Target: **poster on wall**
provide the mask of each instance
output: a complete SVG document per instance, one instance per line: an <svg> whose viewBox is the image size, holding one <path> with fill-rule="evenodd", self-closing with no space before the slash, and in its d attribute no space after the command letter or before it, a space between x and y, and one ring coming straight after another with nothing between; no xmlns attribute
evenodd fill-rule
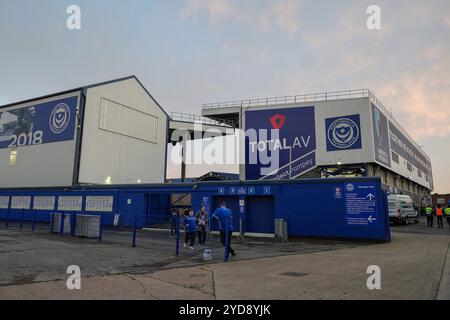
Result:
<svg viewBox="0 0 450 320"><path fill-rule="evenodd" d="M360 119L360 114L353 115L343 116L325 119L326 128L327 146L327 152L347 150L361 149L362 145Z"/></svg>
<svg viewBox="0 0 450 320"><path fill-rule="evenodd" d="M390 137L390 141L391 149L399 155L424 173L431 176L431 164L427 158L422 155L422 154L407 137L406 137L389 121Z"/></svg>
<svg viewBox="0 0 450 320"><path fill-rule="evenodd" d="M82 196L62 196L58 198L58 210L71 211L81 211L82 209Z"/></svg>
<svg viewBox="0 0 450 320"><path fill-rule="evenodd" d="M113 203L114 199L113 196L87 196L86 199L86 211L99 212L112 212L113 210Z"/></svg>
<svg viewBox="0 0 450 320"><path fill-rule="evenodd" d="M24 209L29 210L31 205L31 197L29 196L13 196L11 200L11 209Z"/></svg>
<svg viewBox="0 0 450 320"><path fill-rule="evenodd" d="M247 111L245 115L246 141L245 145L246 175L246 180L282 180L295 178L310 170L316 166L316 144L315 121L315 111L314 107L298 107L281 109Z"/></svg>
<svg viewBox="0 0 450 320"><path fill-rule="evenodd" d="M33 202L33 209L38 210L54 210L55 208L55 197L53 196L35 196Z"/></svg>
<svg viewBox="0 0 450 320"><path fill-rule="evenodd" d="M376 106L372 105L373 131L374 139L375 157L376 161L380 162L390 168L391 166L391 158L389 140L389 131L387 118Z"/></svg>
<svg viewBox="0 0 450 320"><path fill-rule="evenodd" d="M9 203L9 196L0 196L0 209L8 209Z"/></svg>
<svg viewBox="0 0 450 320"><path fill-rule="evenodd" d="M9 109L5 111L0 111L0 149L50 143L70 140L74 140L74 131L76 123L76 110L78 102L78 96L74 96L66 98L44 103L24 107Z"/></svg>

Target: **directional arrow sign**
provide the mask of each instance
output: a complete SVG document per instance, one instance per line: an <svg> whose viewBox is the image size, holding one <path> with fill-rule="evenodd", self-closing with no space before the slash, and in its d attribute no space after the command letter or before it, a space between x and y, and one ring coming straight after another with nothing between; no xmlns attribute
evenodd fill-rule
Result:
<svg viewBox="0 0 450 320"><path fill-rule="evenodd" d="M373 223L373 221L377 220L375 219L371 216L369 216L368 221L371 223Z"/></svg>
<svg viewBox="0 0 450 320"><path fill-rule="evenodd" d="M367 196L367 198L371 201L376 197L372 194L370 192Z"/></svg>

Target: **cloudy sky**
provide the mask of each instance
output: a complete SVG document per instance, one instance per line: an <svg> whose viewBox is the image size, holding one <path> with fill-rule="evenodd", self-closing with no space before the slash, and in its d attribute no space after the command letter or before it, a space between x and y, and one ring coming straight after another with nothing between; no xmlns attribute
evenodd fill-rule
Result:
<svg viewBox="0 0 450 320"><path fill-rule="evenodd" d="M140 0L127 1L119 0L1 0L0 5L0 71L0 104L6 103L132 74L138 77L166 110L199 114L202 103L245 98L275 96L363 88L370 88L394 113L396 117L432 158L437 193L450 191L450 0L417 1L413 0L378 1L280 0L181 0L160 1ZM366 28L367 7L374 3L381 8L382 30L372 32ZM66 9L71 3L81 7L81 30L73 31L66 29Z"/></svg>

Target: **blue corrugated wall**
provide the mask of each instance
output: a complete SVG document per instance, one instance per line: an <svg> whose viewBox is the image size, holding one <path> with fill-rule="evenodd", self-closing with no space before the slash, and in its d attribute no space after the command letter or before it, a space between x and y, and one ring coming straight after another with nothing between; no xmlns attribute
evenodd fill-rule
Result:
<svg viewBox="0 0 450 320"><path fill-rule="evenodd" d="M120 215L120 225L131 226L135 223L140 227L152 225L165 215L169 218L170 193L191 193L194 210L198 210L201 205L205 204L210 212L214 211L221 199L225 199L233 211L235 231L239 231L241 217L244 232L274 233L274 218L287 219L289 236L365 239L384 241L390 241L389 221L385 195L381 189L381 182L379 178L355 178L353 179L322 179L300 180L285 182L228 182L188 184L173 184L137 186L77 187L62 189L54 188L50 189L0 190L0 196L71 196L80 195L84 197L81 213L98 214L85 211L85 196L114 196L113 212L102 213L103 222L108 225L112 225L115 213ZM345 204L345 187L350 183L363 183L373 186L376 194L377 219L376 223L365 225L352 225L348 223ZM33 215L41 222L49 221L50 211L0 209L0 219L20 220L23 215L26 221L32 219ZM339 198L338 189L343 193Z"/></svg>

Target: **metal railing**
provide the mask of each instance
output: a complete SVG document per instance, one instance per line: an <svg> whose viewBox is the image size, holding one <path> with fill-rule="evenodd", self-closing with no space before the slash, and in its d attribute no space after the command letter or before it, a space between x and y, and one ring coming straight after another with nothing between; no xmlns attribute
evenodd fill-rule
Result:
<svg viewBox="0 0 450 320"><path fill-rule="evenodd" d="M236 123L234 121L228 120L224 120L211 118L207 118L199 115L190 114L178 112L170 112L169 114L172 120L177 121L196 123L200 123L210 125L216 125L223 126L236 127Z"/></svg>
<svg viewBox="0 0 450 320"><path fill-rule="evenodd" d="M202 109L211 109L231 107L255 107L273 105L277 105L299 103L303 103L323 101L341 100L348 99L365 98L369 97L370 93L369 89L361 89L355 90L340 91L321 93L308 94L291 96L285 96L265 98L234 101L223 102L215 103L203 104Z"/></svg>
<svg viewBox="0 0 450 320"><path fill-rule="evenodd" d="M386 107L369 89L359 89L355 90L352 90L318 93L289 96L274 97L255 99L242 100L214 103L203 104L202 109L206 110L210 109L227 108L237 107L241 108L254 107L260 107L274 105L316 102L354 99L363 98L369 98L374 105L379 108L382 113L387 116L390 121L405 135L422 154L425 158L430 159L425 153L422 148L400 124L394 117L391 109Z"/></svg>

